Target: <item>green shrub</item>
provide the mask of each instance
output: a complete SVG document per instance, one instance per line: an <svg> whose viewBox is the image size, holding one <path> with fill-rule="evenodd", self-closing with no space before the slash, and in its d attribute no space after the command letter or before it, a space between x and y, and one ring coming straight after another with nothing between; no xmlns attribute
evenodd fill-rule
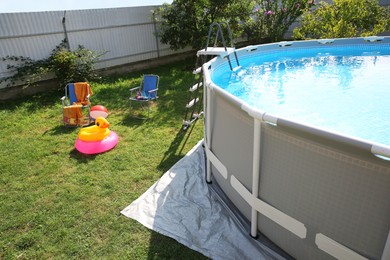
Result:
<svg viewBox="0 0 390 260"><path fill-rule="evenodd" d="M75 49L73 51L68 49L66 42L65 40L52 50L50 57L40 60L34 60L28 57L18 56L8 56L1 59L8 62L7 69L14 72L11 76L0 79L0 82L8 82L8 86L20 83L26 83L27 85L31 85L43 79L49 72L54 73L59 82L61 88L69 82L88 81L98 78L95 69L95 65L98 60L104 53L99 53L95 51L91 51L80 45Z"/></svg>
<svg viewBox="0 0 390 260"><path fill-rule="evenodd" d="M282 40L285 34L294 21L305 11L310 9L314 5L314 1L302 0L284 0L278 1L262 0L257 3L257 7L254 11L253 15L247 24L246 32L249 38L253 42L273 42Z"/></svg>
<svg viewBox="0 0 390 260"><path fill-rule="evenodd" d="M334 4L331 5L321 1L318 8L312 12L306 12L302 17L301 26L294 29L293 36L296 39L340 38L377 35L390 29L390 18L389 9L379 6L378 1L376 0L334 0Z"/></svg>

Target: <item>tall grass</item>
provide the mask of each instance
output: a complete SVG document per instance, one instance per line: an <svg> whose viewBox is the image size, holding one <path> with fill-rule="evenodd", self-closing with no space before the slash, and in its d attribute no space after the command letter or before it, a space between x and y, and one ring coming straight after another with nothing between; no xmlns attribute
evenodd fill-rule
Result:
<svg viewBox="0 0 390 260"><path fill-rule="evenodd" d="M185 133L181 129L181 123L184 115L187 92L192 80L192 66L195 61L191 59L155 69L104 78L101 82L90 82L94 92L91 100L93 105L104 105L109 111L110 129L118 134L119 142L113 150L98 155L86 156L75 150L74 145L79 128L66 128L61 124L62 114L60 97L64 95L62 91L49 92L20 100L0 104L0 259L39 259L56 258L73 259L77 258L90 259L199 259L203 256L164 236L149 230L137 222L121 215L120 211L146 191L152 184L203 137L203 123L199 121ZM129 108L128 96L130 88L139 85L142 73L151 73L160 75L159 100L153 107L149 121L131 117L140 113L148 113L139 108Z"/></svg>

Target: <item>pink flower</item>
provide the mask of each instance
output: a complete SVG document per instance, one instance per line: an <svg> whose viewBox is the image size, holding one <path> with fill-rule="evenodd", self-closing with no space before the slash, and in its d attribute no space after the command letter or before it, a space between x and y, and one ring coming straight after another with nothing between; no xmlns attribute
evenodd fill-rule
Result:
<svg viewBox="0 0 390 260"><path fill-rule="evenodd" d="M265 16L270 15L274 14L273 13L270 9L268 12L267 10L264 14Z"/></svg>
<svg viewBox="0 0 390 260"><path fill-rule="evenodd" d="M300 9L298 8L300 8L300 3L296 3L296 8Z"/></svg>

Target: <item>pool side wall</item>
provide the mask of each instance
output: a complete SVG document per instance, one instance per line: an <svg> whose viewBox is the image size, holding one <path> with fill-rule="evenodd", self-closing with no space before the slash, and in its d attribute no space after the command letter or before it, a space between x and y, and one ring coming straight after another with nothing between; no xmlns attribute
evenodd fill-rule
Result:
<svg viewBox="0 0 390 260"><path fill-rule="evenodd" d="M252 110L244 103L211 82L209 72L226 61L221 57L205 65L206 106L205 125L205 141L208 152L208 164L213 180L217 182L226 195L249 221L256 223L257 229L293 257L299 259L334 259L331 257L365 257L371 259L383 259L390 227L390 162L377 157L370 150L372 145L362 142L296 124L285 119L280 119L259 111ZM248 55L248 49L261 48L250 46L238 51L238 55ZM253 183L257 174L259 179L257 188ZM259 167L257 172L254 163L257 159ZM258 212L257 219L253 220L254 212ZM348 40L340 40L340 44L348 43ZM253 190L258 188L258 194L252 194ZM256 130L255 124L260 124L260 128ZM256 134L259 141L255 144Z"/></svg>

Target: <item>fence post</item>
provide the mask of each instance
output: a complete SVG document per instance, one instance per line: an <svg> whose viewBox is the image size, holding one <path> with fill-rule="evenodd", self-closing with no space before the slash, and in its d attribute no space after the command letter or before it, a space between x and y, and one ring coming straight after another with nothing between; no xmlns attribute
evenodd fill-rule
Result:
<svg viewBox="0 0 390 260"><path fill-rule="evenodd" d="M155 14L155 13L154 9L152 12L153 16L154 33L155 35L156 43L157 53L157 57L160 58L159 40L158 38L157 29Z"/></svg>
<svg viewBox="0 0 390 260"><path fill-rule="evenodd" d="M65 9L62 21L64 31L65 39L65 43L68 49L69 51L70 49L70 45L67 32L66 25L66 17L65 19L66 14L66 10Z"/></svg>

